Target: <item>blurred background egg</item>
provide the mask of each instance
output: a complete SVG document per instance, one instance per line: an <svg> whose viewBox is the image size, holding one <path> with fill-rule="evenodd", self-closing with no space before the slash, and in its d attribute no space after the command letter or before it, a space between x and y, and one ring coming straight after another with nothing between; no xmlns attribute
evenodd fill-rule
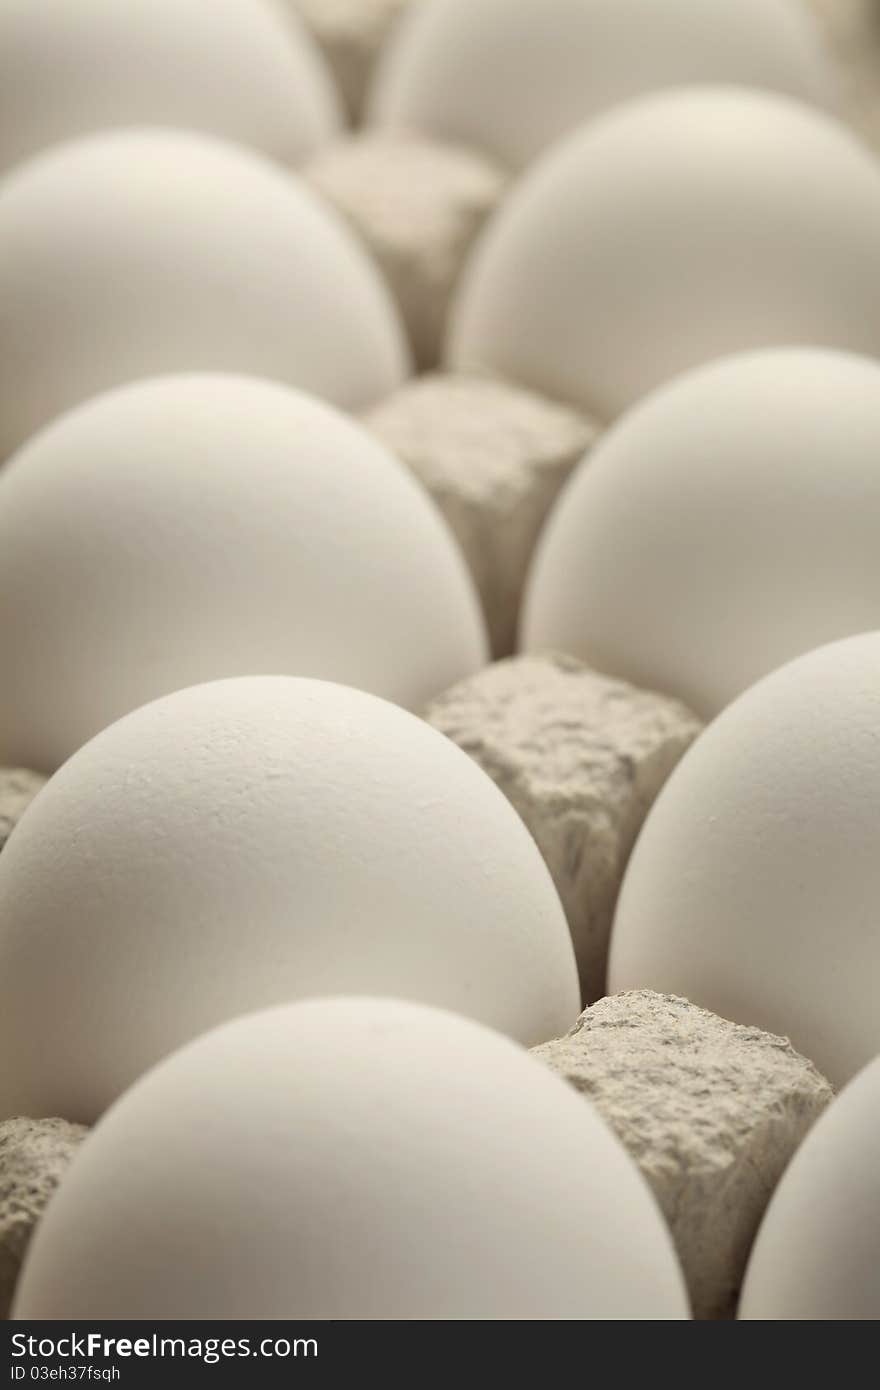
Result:
<svg viewBox="0 0 880 1390"><path fill-rule="evenodd" d="M293 13L283 16L274 0L0 0L0 171L56 142L101 129L131 125L160 125L198 130L246 143L286 162L302 159L339 128L340 115L334 87L313 42Z"/></svg>
<svg viewBox="0 0 880 1390"><path fill-rule="evenodd" d="M696 83L733 83L772 89L822 106L835 104L836 80L814 24L799 0L420 0L409 7L386 46L370 94L368 117L378 124L405 128L484 149L509 167L521 168L566 131L611 106L654 89Z"/></svg>
<svg viewBox="0 0 880 1390"><path fill-rule="evenodd" d="M201 685L151 703L106 729L70 759L29 806L0 855L0 1118L13 1114L56 1115L90 1122L148 1066L206 1028L245 1011L320 993L386 993L456 1009L530 1044L556 1036L574 1022L580 1005L574 954L563 910L537 847L506 798L464 752L421 720L389 703L332 683L266 676Z"/></svg>
<svg viewBox="0 0 880 1390"><path fill-rule="evenodd" d="M744 1284L738 1317L753 1320L880 1320L880 1056L856 1076L819 1119L792 1160L772 1198L754 1246Z"/></svg>
<svg viewBox="0 0 880 1390"><path fill-rule="evenodd" d="M688 1316L682 1277L660 1211L630 1157L590 1105L509 1040L448 1013L388 1000L333 998L262 1012L224 1025L167 1059L124 1096L86 1140L35 1235L12 1313L16 1319L160 1318L333 1319L682 1319Z"/></svg>
<svg viewBox="0 0 880 1390"><path fill-rule="evenodd" d="M818 111L776 95L729 88L693 88L661 93L626 105L580 129L546 154L521 180L482 234L468 260L453 309L447 355L453 367L484 370L580 405L599 418L611 419L652 388L692 366L736 351L786 344L814 344L880 356L880 162L849 130Z"/></svg>
<svg viewBox="0 0 880 1390"><path fill-rule="evenodd" d="M836 1086L846 1081L880 1051L880 1012L876 988L880 972L878 810L880 803L880 631L830 644L803 656L761 680L721 713L685 755L655 801L635 846L623 882L611 936L609 993L644 987L685 997L731 1020L787 1036Z"/></svg>
<svg viewBox="0 0 880 1390"><path fill-rule="evenodd" d="M529 649L557 648L640 686L675 694L704 717L711 717L754 681L796 655L835 639L880 626L880 361L825 350L779 349L725 359L683 375L631 409L595 447L567 487L545 526L529 577L522 624L522 644Z"/></svg>
<svg viewBox="0 0 880 1390"><path fill-rule="evenodd" d="M285 386L243 377L179 375L130 384L85 403L43 429L0 472L0 644L5 668L0 690L0 764L53 770L92 735L123 714L159 695L214 678L257 673L301 675L338 680L415 708L487 661L487 647L479 604L463 560L439 513L411 474L359 425L328 405Z"/></svg>
<svg viewBox="0 0 880 1390"><path fill-rule="evenodd" d="M174 371L233 371L275 378L316 393L349 410L365 407L389 393L407 374L409 363L400 321L380 276L347 228L293 175L241 147L198 135L158 130L102 133L52 150L19 167L0 184L0 459L51 417L95 393L136 378Z"/></svg>

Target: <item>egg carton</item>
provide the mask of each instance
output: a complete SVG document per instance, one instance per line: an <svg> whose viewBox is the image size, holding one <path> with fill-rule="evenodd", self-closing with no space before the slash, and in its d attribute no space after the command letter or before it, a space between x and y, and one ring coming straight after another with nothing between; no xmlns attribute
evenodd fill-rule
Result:
<svg viewBox="0 0 880 1390"><path fill-rule="evenodd" d="M654 0L442 0L108 0L83 10L63 3L32 45L24 4L0 15L0 461L0 637L0 1020L0 1117L0 1148L0 1317L290 1316L343 1317L878 1318L880 1099L876 836L880 644L875 629L880 274L880 10L875 0L674 0L680 25Z"/></svg>

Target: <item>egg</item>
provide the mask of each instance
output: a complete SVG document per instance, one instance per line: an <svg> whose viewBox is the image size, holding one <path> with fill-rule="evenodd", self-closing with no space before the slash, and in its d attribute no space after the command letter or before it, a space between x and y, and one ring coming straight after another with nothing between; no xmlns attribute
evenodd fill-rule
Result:
<svg viewBox="0 0 880 1390"><path fill-rule="evenodd" d="M0 184L0 459L61 411L101 391L137 378L179 371L233 371L274 378L311 391L343 407L356 410L384 397L406 377L409 364L400 320L378 273L346 227L297 178L252 152L202 135L158 130L122 131L99 134L49 151L18 168Z"/></svg>
<svg viewBox="0 0 880 1390"><path fill-rule="evenodd" d="M652 90L694 83L732 83L774 90L828 107L837 104L837 81L814 24L796 0L590 0L421 0L404 15L386 46L370 91L369 116L376 123L420 130L432 135L482 148L513 168L522 168L563 133L609 107Z"/></svg>
<svg viewBox="0 0 880 1390"><path fill-rule="evenodd" d="M816 1124L792 1160L770 1202L747 1268L738 1317L750 1320L880 1320L880 1061L878 1057L853 1079Z"/></svg>
<svg viewBox="0 0 880 1390"><path fill-rule="evenodd" d="M688 1317L680 1271L658 1207L630 1158L591 1105L510 1041L453 1014L397 1001L333 997L266 1011L229 1022L169 1057L127 1092L86 1140L33 1238L13 1309L14 1319L202 1318L227 1319L680 1319Z"/></svg>
<svg viewBox="0 0 880 1390"><path fill-rule="evenodd" d="M0 4L0 171L54 143L103 128L144 124L195 129L250 144L283 161L303 158L336 131L342 121L334 88L313 42L292 14L285 17L268 0L77 0L3 0Z"/></svg>
<svg viewBox="0 0 880 1390"><path fill-rule="evenodd" d="M528 579L521 636L525 648L562 650L642 687L675 694L704 717L711 717L757 679L795 656L836 638L880 627L880 362L827 350L779 349L738 356L695 369L638 403L605 435L580 467L546 524Z"/></svg>
<svg viewBox="0 0 880 1390"><path fill-rule="evenodd" d="M177 692L125 716L83 747L50 780L19 821L0 857L0 1114L58 1115L90 1122L155 1060L207 1028L245 1011L325 992L384 993L453 1008L531 1045L571 1026L580 1008L574 953L563 910L536 844L505 797L467 755L422 720L389 703L331 682L268 676L219 681Z"/></svg>
<svg viewBox="0 0 880 1390"><path fill-rule="evenodd" d="M711 358L769 346L809 344L880 356L880 164L852 133L825 115L780 96L731 88L693 88L644 97L587 124L551 150L519 182L481 236L467 263L452 310L447 356L454 368L486 370L585 408L599 419L612 419L652 388Z"/></svg>
<svg viewBox="0 0 880 1390"><path fill-rule="evenodd" d="M98 730L156 696L215 678L256 673L303 675L341 681L415 708L488 660L487 641L478 600L465 563L442 519L419 484L363 427L326 404L278 383L211 374L173 376L129 384L84 403L40 431L0 472L0 644L5 668L0 690L0 764L53 770Z"/></svg>
<svg viewBox="0 0 880 1390"><path fill-rule="evenodd" d="M725 709L685 754L653 805L629 860L610 938L609 993L644 987L685 997L728 1019L784 1035L837 1086L880 1052L880 1011L877 1007L880 949L877 918L880 895L880 859L877 854L877 813L880 791L880 631L835 642L802 656L762 679Z"/></svg>

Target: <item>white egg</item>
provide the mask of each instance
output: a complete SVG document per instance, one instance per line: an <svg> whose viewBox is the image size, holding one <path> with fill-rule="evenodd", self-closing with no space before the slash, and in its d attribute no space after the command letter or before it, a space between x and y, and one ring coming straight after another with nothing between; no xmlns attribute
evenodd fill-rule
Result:
<svg viewBox="0 0 880 1390"><path fill-rule="evenodd" d="M415 129L486 150L510 167L521 168L563 133L609 107L649 91L693 83L727 83L771 89L820 105L837 104L837 79L824 53L817 28L799 0L418 0L403 17L385 49L370 93L369 116L376 123Z"/></svg>
<svg viewBox="0 0 880 1390"><path fill-rule="evenodd" d="M170 695L124 717L78 751L46 785L14 829L0 857L0 1114L60 1115L89 1122L161 1055L213 1025L248 1010L314 994L383 992L452 1008L532 1044L559 1034L573 1023L580 1005L574 954L563 911L540 853L508 800L466 754L424 722L392 704L336 684L282 677L253 677L203 685Z"/></svg>
<svg viewBox="0 0 880 1390"><path fill-rule="evenodd" d="M680 1319L688 1317L681 1273L659 1209L632 1161L591 1105L510 1041L449 1013L390 1000L332 998L268 1011L229 1022L168 1058L125 1095L86 1140L34 1237L13 1308L14 1319L174 1318L318 1319Z"/></svg>
<svg viewBox="0 0 880 1390"><path fill-rule="evenodd" d="M795 1155L769 1205L748 1265L738 1317L751 1320L880 1320L880 1061L879 1057L855 1077L819 1120Z"/></svg>
<svg viewBox="0 0 880 1390"><path fill-rule="evenodd" d="M362 688L414 708L488 661L484 626L473 584L451 536L420 484L365 429L335 409L287 387L243 377L181 375L130 384L79 406L35 435L0 473L0 645L5 665L0 690L0 764L53 770L98 730L146 701L185 686L229 676L263 673L314 676Z"/></svg>
<svg viewBox="0 0 880 1390"><path fill-rule="evenodd" d="M233 371L280 379L354 410L388 395L406 376L408 361L401 324L379 274L346 227L295 176L244 148L198 135L157 130L108 132L48 151L15 170L0 185L0 458L56 414L95 393L137 378L175 371Z"/></svg>
<svg viewBox="0 0 880 1390"><path fill-rule="evenodd" d="M199 130L250 144L283 161L303 158L338 129L340 114L333 86L313 42L292 14L285 18L270 0L0 0L0 171L47 146L91 131L129 125L152 124Z"/></svg>
<svg viewBox="0 0 880 1390"><path fill-rule="evenodd" d="M546 524L527 582L521 633L525 648L563 650L640 686L676 694L704 717L711 717L762 675L819 644L880 626L880 362L825 350L781 349L731 358L691 371L638 404L607 433L574 475Z"/></svg>
<svg viewBox="0 0 880 1390"><path fill-rule="evenodd" d="M729 1019L785 1035L837 1086L880 1051L877 981L880 976L878 809L880 805L880 632L836 642L801 657L761 680L721 713L685 755L657 798L637 841L624 878L612 932L608 992L645 987L685 997Z"/></svg>
<svg viewBox="0 0 880 1390"><path fill-rule="evenodd" d="M822 114L779 96L728 88L669 91L625 105L577 131L535 164L491 220L468 261L453 309L447 358L455 367L488 370L553 396L579 403L598 418L612 418L652 388L692 366L734 352L783 344L814 344L880 356L880 163L846 128Z"/></svg>

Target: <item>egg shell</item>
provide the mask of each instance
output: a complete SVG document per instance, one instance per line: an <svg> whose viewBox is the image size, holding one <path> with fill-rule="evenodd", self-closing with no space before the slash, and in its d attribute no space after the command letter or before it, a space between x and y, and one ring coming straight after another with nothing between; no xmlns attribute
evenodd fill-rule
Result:
<svg viewBox="0 0 880 1390"><path fill-rule="evenodd" d="M668 1232L644 1182L616 1138L590 1106L510 1041L451 1014L395 1001L335 998L282 1008L235 1020L176 1053L128 1092L87 1139L35 1236L14 1306L16 1319L51 1318L417 1318L686 1318L686 1298Z"/></svg>
<svg viewBox="0 0 880 1390"><path fill-rule="evenodd" d="M525 649L559 648L619 677L676 695L710 718L756 680L795 656L832 640L880 626L880 362L825 350L782 349L725 359L685 374L634 407L604 436L575 475L546 523L527 582L520 638Z"/></svg>
<svg viewBox="0 0 880 1390"><path fill-rule="evenodd" d="M367 116L375 123L413 129L484 149L512 168L522 168L567 131L612 106L654 90L695 83L728 83L770 89L828 107L837 103L837 76L824 52L816 25L795 0L586 0L418 0L402 18L386 46L370 91Z"/></svg>
<svg viewBox="0 0 880 1390"><path fill-rule="evenodd" d="M447 357L453 368L486 370L580 405L601 419L612 419L653 387L712 358L761 347L812 344L880 356L880 164L849 130L824 114L777 95L729 88L677 89L634 101L580 128L544 156L517 185L481 235L466 265L451 312Z"/></svg>
<svg viewBox="0 0 880 1390"><path fill-rule="evenodd" d="M280 160L300 160L333 134L342 119L335 90L313 41L293 14L281 15L274 0L80 0L4 0L0 7L0 171L58 142L101 129L147 124L194 129L251 145Z"/></svg>
<svg viewBox="0 0 880 1390"><path fill-rule="evenodd" d="M293 175L245 148L198 135L157 130L122 131L99 134L50 151L19 167L0 184L0 458L59 412L97 393L136 378L177 371L233 371L279 379L351 409L365 408L400 384L410 367L401 324L378 272L339 217Z"/></svg>
<svg viewBox="0 0 880 1390"><path fill-rule="evenodd" d="M303 675L341 681L414 708L486 661L487 645L479 602L455 542L420 485L363 427L326 404L282 385L242 377L180 375L134 383L87 402L45 428L0 473L0 648L6 665L0 691L0 762L52 771L98 730L150 699L198 682L253 673Z"/></svg>
<svg viewBox="0 0 880 1390"><path fill-rule="evenodd" d="M684 756L654 804L628 863L612 929L608 992L645 988L681 995L727 1018L786 1036L837 1087L880 1051L880 1011L877 1007L880 949L877 914L880 899L880 861L877 854L877 810L880 794L880 632L836 642L801 657L758 682L721 713Z"/></svg>
<svg viewBox="0 0 880 1390"><path fill-rule="evenodd" d="M154 702L116 722L73 756L31 803L0 855L0 1114L58 1114L88 1123L151 1064L182 1042L239 1013L313 994L382 992L453 1008L532 1044L570 1027L580 1009L574 953L562 908L536 845L504 796L462 751L418 718L382 700L329 682L256 676L198 686Z"/></svg>
<svg viewBox="0 0 880 1390"><path fill-rule="evenodd" d="M753 1320L880 1320L880 1061L878 1057L854 1078L816 1124L793 1159L771 1201L751 1256L740 1301L739 1318Z"/></svg>

